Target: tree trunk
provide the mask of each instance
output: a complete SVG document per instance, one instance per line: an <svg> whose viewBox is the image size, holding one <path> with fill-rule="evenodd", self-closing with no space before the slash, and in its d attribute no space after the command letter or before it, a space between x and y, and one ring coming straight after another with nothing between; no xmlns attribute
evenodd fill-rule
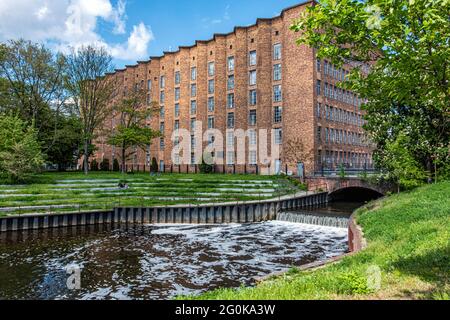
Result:
<svg viewBox="0 0 450 320"><path fill-rule="evenodd" d="M89 169L88 164L89 166L88 158L89 160L88 149L88 142L87 138L84 142L84 171L85 175L88 175Z"/></svg>
<svg viewBox="0 0 450 320"><path fill-rule="evenodd" d="M126 173L126 169L125 167L126 163L125 156L126 151L124 145L122 148L122 172L123 174Z"/></svg>

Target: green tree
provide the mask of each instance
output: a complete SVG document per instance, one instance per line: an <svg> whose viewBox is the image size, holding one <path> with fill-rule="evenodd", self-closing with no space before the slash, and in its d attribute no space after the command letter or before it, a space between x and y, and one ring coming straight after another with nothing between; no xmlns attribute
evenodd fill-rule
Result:
<svg viewBox="0 0 450 320"><path fill-rule="evenodd" d="M43 156L41 152L41 147L37 139L37 133L33 126L28 126L17 116L2 115L0 118L0 168L1 174L6 176L10 181L14 183L26 180L30 175L38 171L44 163Z"/></svg>
<svg viewBox="0 0 450 320"><path fill-rule="evenodd" d="M159 170L156 158L154 156L152 159L150 171L152 172L150 173L157 173Z"/></svg>
<svg viewBox="0 0 450 320"><path fill-rule="evenodd" d="M55 109L60 109L65 102L66 97L66 93L63 85L66 66L64 55L54 53L43 45L21 39L8 41L0 46L0 77L3 83L0 89L6 90L8 97L8 103L3 108L19 114L23 120L34 123L39 132L41 125L45 124L46 118L40 115L41 112L46 112L46 108L51 107Z"/></svg>
<svg viewBox="0 0 450 320"><path fill-rule="evenodd" d="M383 166L387 171L387 181L395 181L398 187L399 193L401 188L406 189L414 188L420 186L426 180L426 175L423 169L411 153L408 147L411 143L411 142L405 133L400 133L395 141L389 142L386 145L384 161Z"/></svg>
<svg viewBox="0 0 450 320"><path fill-rule="evenodd" d="M89 172L88 159L91 154L89 148L95 137L96 130L100 128L111 113L111 102L116 95L119 84L115 78L104 76L108 73L114 70L111 57L104 47L86 46L74 51L66 58L67 64L67 75L65 83L67 89L70 93L74 106L74 110L80 118L82 127L83 151L83 167L86 175Z"/></svg>
<svg viewBox="0 0 450 320"><path fill-rule="evenodd" d="M125 173L126 161L137 152L137 148L144 150L150 146L152 140L161 134L146 125L146 121L157 109L157 103L151 103L150 106L145 106L147 94L143 88L136 84L135 89L128 93L115 104L113 108L114 115L113 116L119 120L118 125L109 135L108 140L108 144L120 148L121 152L121 157L122 173Z"/></svg>
<svg viewBox="0 0 450 320"><path fill-rule="evenodd" d="M450 56L449 44L450 32L450 2L446 0L388 0L324 0L309 7L290 28L299 33L298 43L308 45L316 50L318 59L327 59L337 66L348 65L354 68L345 82L340 85L358 94L366 103L362 106L366 113L366 129L370 138L378 147L373 157L378 165L385 165L391 157L388 145L389 141L396 141L400 134L407 134L409 144L404 146L422 168L436 173L450 162L449 154L450 134L449 118L450 110L449 70Z"/></svg>

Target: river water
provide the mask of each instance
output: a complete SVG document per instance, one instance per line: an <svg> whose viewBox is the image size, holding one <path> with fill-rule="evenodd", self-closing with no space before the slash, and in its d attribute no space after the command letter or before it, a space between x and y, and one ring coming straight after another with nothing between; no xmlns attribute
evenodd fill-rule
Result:
<svg viewBox="0 0 450 320"><path fill-rule="evenodd" d="M326 259L345 253L348 249L346 229L280 221L272 221L256 224L204 225L158 225L102 227L98 226L0 234L0 299L169 299L178 295L195 294L222 287L238 287L242 285L253 285L256 277L264 276L274 272L287 270L292 267ZM333 204L316 210L347 216L356 206L347 204ZM80 271L80 288L76 290L67 289L68 269Z"/></svg>

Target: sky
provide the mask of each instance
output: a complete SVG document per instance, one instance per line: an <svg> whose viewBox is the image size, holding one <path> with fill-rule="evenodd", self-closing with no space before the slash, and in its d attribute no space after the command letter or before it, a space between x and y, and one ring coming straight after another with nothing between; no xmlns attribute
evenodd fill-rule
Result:
<svg viewBox="0 0 450 320"><path fill-rule="evenodd" d="M78 48L83 45L92 44L105 46L113 57L117 69L140 60L146 60L151 56L161 55L163 51L172 51L181 46L194 44L195 40L209 40L214 33L227 33L232 31L235 26L244 26L254 24L257 18L268 18L278 15L285 8L303 2L303 0L157 0L0 0L0 42L20 38L44 43L55 51L68 52L70 47Z"/></svg>

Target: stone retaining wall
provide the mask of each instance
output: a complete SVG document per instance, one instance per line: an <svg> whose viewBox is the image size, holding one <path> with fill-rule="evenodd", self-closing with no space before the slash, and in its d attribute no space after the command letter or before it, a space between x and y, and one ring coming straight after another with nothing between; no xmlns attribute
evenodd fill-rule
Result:
<svg viewBox="0 0 450 320"><path fill-rule="evenodd" d="M153 224L171 223L182 224L210 224L233 223L246 223L259 222L276 219L276 214L283 210L290 210L328 203L328 193L316 193L318 194L286 197L275 200L256 201L237 203L214 204L194 206L178 206L143 208L116 208L111 211L102 211L33 215L18 215L0 218L0 232L43 229L65 227L120 223Z"/></svg>

